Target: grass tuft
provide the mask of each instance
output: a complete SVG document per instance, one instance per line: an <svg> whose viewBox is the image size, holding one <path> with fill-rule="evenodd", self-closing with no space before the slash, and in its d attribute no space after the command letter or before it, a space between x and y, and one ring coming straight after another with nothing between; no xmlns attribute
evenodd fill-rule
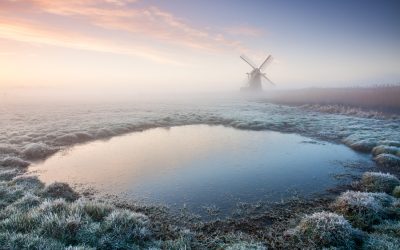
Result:
<svg viewBox="0 0 400 250"><path fill-rule="evenodd" d="M352 226L342 215L326 212L319 212L305 216L300 222L298 226L293 229L287 231L286 234L290 239L294 240L298 244L313 248L332 247L336 247L348 249L354 248L358 235L357 231Z"/></svg>
<svg viewBox="0 0 400 250"><path fill-rule="evenodd" d="M344 215L354 226L363 229L368 229L373 225L378 223L382 220L386 218L388 214L387 208L390 207L394 199L393 197L384 193L370 193L366 192L346 191L340 195L332 205L333 209L337 212Z"/></svg>
<svg viewBox="0 0 400 250"><path fill-rule="evenodd" d="M15 208L19 211L27 211L40 205L42 201L43 200L39 197L35 195L30 193L26 193L22 198L14 202L12 205Z"/></svg>
<svg viewBox="0 0 400 250"><path fill-rule="evenodd" d="M373 229L376 233L389 235L391 236L400 238L400 221L392 220L386 220L380 224L373 226Z"/></svg>
<svg viewBox="0 0 400 250"><path fill-rule="evenodd" d="M79 194L74 191L67 183L55 182L45 187L45 188L42 193L43 196L56 199L58 198L62 198L68 201L74 201L78 199L79 198Z"/></svg>
<svg viewBox="0 0 400 250"><path fill-rule="evenodd" d="M28 189L30 190L35 189L39 189L43 187L44 185L38 178L37 176L20 175L20 176L15 177L11 182L10 184L13 185L17 185L23 187L24 189Z"/></svg>
<svg viewBox="0 0 400 250"><path fill-rule="evenodd" d="M14 202L24 196L24 191L21 187L13 185L8 185L8 183L4 182L0 182L0 208L3 208Z"/></svg>
<svg viewBox="0 0 400 250"><path fill-rule="evenodd" d="M390 154L382 153L375 157L374 159L377 163L378 165L391 168L399 168L400 166L400 157Z"/></svg>
<svg viewBox="0 0 400 250"><path fill-rule="evenodd" d="M18 169L12 168L13 169L9 169L0 171L0 181L9 181L13 179L15 177L20 174L20 171Z"/></svg>
<svg viewBox="0 0 400 250"><path fill-rule="evenodd" d="M400 239L398 238L393 237L385 235L376 234L372 234L365 240L363 245L362 248L364 250L400 250Z"/></svg>
<svg viewBox="0 0 400 250"><path fill-rule="evenodd" d="M259 243L240 242L239 242L237 243L236 243L226 246L225 250L265 250L267 249L263 244Z"/></svg>
<svg viewBox="0 0 400 250"><path fill-rule="evenodd" d="M103 203L96 201L81 201L77 203L76 204L76 205L81 207L86 214L94 221L98 222L103 220L106 217L115 209L111 204Z"/></svg>
<svg viewBox="0 0 400 250"><path fill-rule="evenodd" d="M396 186L393 190L392 195L397 198L400 198L400 186Z"/></svg>
<svg viewBox="0 0 400 250"><path fill-rule="evenodd" d="M118 249L128 248L129 245L135 245L139 243L143 242L149 238L150 232L147 227L148 223L149 223L148 219L145 215L127 210L115 210L107 216L101 226L99 231L99 235L101 235L100 242L100 248L104 249L108 249L112 248L114 249Z"/></svg>
<svg viewBox="0 0 400 250"><path fill-rule="evenodd" d="M400 149L399 147L384 145L380 145L375 147L374 147L372 151L373 156L377 156L377 155L385 153L386 154L391 154L395 155L399 153L400 153Z"/></svg>
<svg viewBox="0 0 400 250"><path fill-rule="evenodd" d="M0 229L2 232L19 233L28 233L34 230L38 227L40 222L39 219L39 215L36 211L32 211L30 212L17 212L12 214L7 218L0 222Z"/></svg>
<svg viewBox="0 0 400 250"><path fill-rule="evenodd" d="M395 176L387 173L373 172L365 172L362 177L362 178L360 182L360 186L364 191L371 192L384 192L390 194L391 194L393 190L396 186L400 185L400 180Z"/></svg>
<svg viewBox="0 0 400 250"><path fill-rule="evenodd" d="M24 234L16 233L18 234L10 233L0 233L0 249L27 249L54 250L58 250L65 249L65 246L61 243L51 239L41 237L36 235Z"/></svg>
<svg viewBox="0 0 400 250"><path fill-rule="evenodd" d="M14 156L8 156L1 160L0 161L0 166L6 167L23 168L24 168L30 165L30 162L26 161Z"/></svg>

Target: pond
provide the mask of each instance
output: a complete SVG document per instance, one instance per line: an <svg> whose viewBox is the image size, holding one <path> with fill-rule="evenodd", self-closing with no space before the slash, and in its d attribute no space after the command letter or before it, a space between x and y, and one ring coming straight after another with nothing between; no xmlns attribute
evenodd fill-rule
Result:
<svg viewBox="0 0 400 250"><path fill-rule="evenodd" d="M308 196L324 192L328 189L337 185L342 181L334 177L343 174L359 174L357 169L346 167L349 163L360 162L371 162L368 155L358 153L342 145L314 140L294 134L286 134L269 131L249 131L220 126L198 125L191 125L166 128L157 128L116 137L103 141L96 141L75 146L67 150L61 151L44 161L32 164L29 171L37 173L40 179L46 183L57 181L67 182L73 185L84 185L92 187L100 193L113 194L135 201L164 204L178 208L186 207L195 211L199 211L206 206L214 206L225 212L231 211L238 202L277 201L290 198L294 195Z"/></svg>

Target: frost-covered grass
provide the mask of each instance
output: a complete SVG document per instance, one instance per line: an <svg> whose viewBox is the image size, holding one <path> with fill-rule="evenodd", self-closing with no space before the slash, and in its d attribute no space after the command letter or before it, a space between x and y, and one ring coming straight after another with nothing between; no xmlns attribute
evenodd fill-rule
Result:
<svg viewBox="0 0 400 250"><path fill-rule="evenodd" d="M362 178L359 183L361 188L365 191L370 192L384 192L386 193L391 194L396 186L400 185L400 181L397 177L393 175L388 173L374 172L365 172L362 176Z"/></svg>
<svg viewBox="0 0 400 250"><path fill-rule="evenodd" d="M193 233L186 229L179 232L179 237L176 238L176 239L164 241L165 242L159 242L160 245L156 246L162 249L169 249L173 250L184 249L192 249L191 245L193 245L191 243L193 239Z"/></svg>
<svg viewBox="0 0 400 250"><path fill-rule="evenodd" d="M362 249L365 250L399 250L400 248L400 239L397 237L393 237L385 235L377 234L372 234L365 240L363 246L362 244Z"/></svg>
<svg viewBox="0 0 400 250"><path fill-rule="evenodd" d="M46 187L35 177L20 175L30 162L44 159L55 152L75 144L155 127L164 127L180 125L197 124L223 125L240 129L257 130L270 130L302 134L310 137L343 142L354 149L369 152L378 145L380 152L376 159L377 164L395 166L399 160L394 153L394 147L400 147L400 120L397 116L390 119L380 119L380 115L359 115L361 110L342 109L337 112L333 106L326 113L320 110L291 107L258 102L250 102L242 100L223 100L193 104L192 99L189 103L167 103L110 105L106 104L66 106L59 105L27 106L1 104L0 125L0 246L6 249L62 249L69 246L87 248L110 249L115 248L190 249L194 241L204 240L208 243L218 241L220 248L241 249L264 249L263 236L255 240L250 238L227 241L225 235L193 235L170 232L163 234L159 221L152 221L146 215L131 209L122 209L108 203L79 199L74 191L67 186L57 184ZM379 223L386 218L387 208L393 199L386 194L352 193L347 192L338 198L335 209L354 225L371 228L372 223L377 232L390 234L388 230L378 229ZM353 230L349 224L344 222L340 215L327 215L304 219L297 230L299 236L302 227L303 232L320 235L324 238L304 239L309 248L328 246L329 237L336 237L332 229L345 230ZM334 244L353 244L340 233ZM315 225L325 230L318 232L304 229L309 225ZM370 238L369 242L377 242L380 236ZM159 231L151 231L154 223ZM392 205L392 210L400 207ZM174 228L174 224L164 228ZM219 244L220 238L226 239ZM177 227L170 231L181 229Z"/></svg>
<svg viewBox="0 0 400 250"><path fill-rule="evenodd" d="M332 206L335 211L345 216L355 227L363 229L368 229L373 225L378 223L387 217L389 212L388 209L394 201L393 197L387 194L383 193L372 193L366 192L346 191L339 196L336 200Z"/></svg>
<svg viewBox="0 0 400 250"><path fill-rule="evenodd" d="M68 201L73 201L79 198L79 194L77 193L67 184L65 183L55 182L51 184L47 186L46 186L42 193L44 196L54 198L62 198Z"/></svg>
<svg viewBox="0 0 400 250"><path fill-rule="evenodd" d="M46 186L35 176L21 175L16 175L14 171L8 169L4 171L0 170L4 177L0 181L0 249L64 249L70 246L88 249L135 249L151 247L159 244L152 236L148 217L142 213L131 210L119 208L111 204L83 199L78 199L77 193L64 183L56 183Z"/></svg>
<svg viewBox="0 0 400 250"><path fill-rule="evenodd" d="M7 156L0 160L0 166L7 167L21 167L23 168L29 166L30 163L27 161L26 161L14 156Z"/></svg>
<svg viewBox="0 0 400 250"><path fill-rule="evenodd" d="M0 113L0 161L3 155L14 156L26 161L44 158L58 150L71 145L92 140L99 139L154 127L196 124L222 125L251 130L270 130L299 133L308 136L337 141L343 140L357 148L364 150L369 150L378 145L386 145L379 142L392 140L395 146L400 142L400 119L384 120L372 118L364 118L334 114L317 113L312 110L237 99L221 99L200 101L194 105L183 102L167 103L163 102L155 103L76 105L38 105L24 106L12 104L5 105Z"/></svg>
<svg viewBox="0 0 400 250"><path fill-rule="evenodd" d="M381 223L377 225L373 226L373 229L376 233L389 235L393 237L396 237L400 238L400 220L386 220Z"/></svg>
<svg viewBox="0 0 400 250"><path fill-rule="evenodd" d="M1 239L4 245L11 245L16 244L15 236L20 236L21 240L24 238L36 239L37 244L42 244L42 241L49 241L53 244L63 246L82 246L93 247L99 249L129 249L149 246L153 245L153 241L151 237L151 233L148 227L149 221L147 217L143 214L124 209L102 205L81 200L71 203L61 199L52 200L46 199L41 202L40 198L32 196L28 197L26 196L7 207L8 212L13 211L9 215L0 220L0 232L3 234Z"/></svg>
<svg viewBox="0 0 400 250"><path fill-rule="evenodd" d="M392 194L394 197L399 198L400 198L400 186L396 186L393 191Z"/></svg>
<svg viewBox="0 0 400 250"><path fill-rule="evenodd" d="M389 140L383 140L385 141L380 141L379 144L382 145L389 146L400 147L400 143L399 141Z"/></svg>
<svg viewBox="0 0 400 250"><path fill-rule="evenodd" d="M33 142L35 143L30 143L24 146L21 152L25 159L33 160L42 159L43 159L48 156L55 152L58 149L49 147L49 146L42 142L37 142L39 143Z"/></svg>
<svg viewBox="0 0 400 250"><path fill-rule="evenodd" d="M265 250L267 249L263 244L259 243L254 243L242 242L238 242L240 243L235 243L227 246L223 249L230 250Z"/></svg>
<svg viewBox="0 0 400 250"><path fill-rule="evenodd" d="M385 153L386 154L391 154L400 156L400 148L395 146L381 145L380 145L373 148L372 153L375 156Z"/></svg>
<svg viewBox="0 0 400 250"><path fill-rule="evenodd" d="M18 175L22 172L17 169L13 168L9 169L10 168L5 169L3 168L0 172L0 181L8 181L12 179Z"/></svg>
<svg viewBox="0 0 400 250"><path fill-rule="evenodd" d="M286 234L290 240L294 240L296 248L327 249L366 249L400 249L400 201L385 193L370 193L364 192L346 191L337 198L332 207L337 213L320 212L305 216L295 228L287 231ZM392 179L397 177L380 174L379 178L383 177ZM368 176L372 173L365 173Z"/></svg>
<svg viewBox="0 0 400 250"><path fill-rule="evenodd" d="M240 232L233 232L235 233L231 233L217 237L213 240L217 243L213 248L213 249L217 249L238 250L264 250L269 249L265 244L265 243L254 240L250 237L250 235Z"/></svg>
<svg viewBox="0 0 400 250"><path fill-rule="evenodd" d="M336 247L350 249L354 248L358 237L358 233L346 219L342 216L334 213L324 212L320 212L305 216L295 228L287 231L287 235L293 240L301 246L306 246L314 248L329 247Z"/></svg>
<svg viewBox="0 0 400 250"><path fill-rule="evenodd" d="M343 141L346 145L353 149L358 151L365 152L369 153L375 146L376 148L377 142L373 139L369 138L363 139L355 139L351 137L346 137L348 138L344 138Z"/></svg>
<svg viewBox="0 0 400 250"><path fill-rule="evenodd" d="M0 233L0 245L1 245L0 249L33 249L50 250L65 249L65 245L53 239L45 238L35 235L28 234L12 233Z"/></svg>
<svg viewBox="0 0 400 250"><path fill-rule="evenodd" d="M166 227L174 227L171 225L160 225L161 221L156 221L152 223L148 216L130 207L122 208L109 203L84 198L64 199L71 196L70 192L74 192L67 184L61 183L47 186L30 184L37 182L37 178L21 175L7 181L0 181L0 194L3 203L0 209L0 249L130 249L192 249L193 234L188 230L182 230L178 227L169 229L173 232L171 236L165 231L157 232L158 236L154 235L153 228ZM266 249L262 243L258 243L251 240L242 240L236 239L229 243L223 244L224 248L235 249ZM211 236L205 240L212 241ZM56 188L55 192L49 190ZM142 206L136 208L143 210Z"/></svg>
<svg viewBox="0 0 400 250"><path fill-rule="evenodd" d="M374 160L380 165L391 168L399 169L400 167L400 157L390 154L382 153L375 157Z"/></svg>
<svg viewBox="0 0 400 250"><path fill-rule="evenodd" d="M8 184L23 187L27 189L31 189L40 188L44 186L44 184L39 180L37 176L33 176L21 175L20 176L16 176L14 179L13 177L12 181Z"/></svg>

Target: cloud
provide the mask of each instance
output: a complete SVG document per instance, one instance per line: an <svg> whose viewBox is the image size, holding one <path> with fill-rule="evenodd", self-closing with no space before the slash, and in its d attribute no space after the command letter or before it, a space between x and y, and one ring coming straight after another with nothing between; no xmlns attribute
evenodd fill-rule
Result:
<svg viewBox="0 0 400 250"><path fill-rule="evenodd" d="M37 44L41 44L55 46L92 51L129 55L143 57L161 63L180 64L179 62L169 59L169 57L161 55L161 52L152 49L148 47L144 47L131 45L119 44L114 41L84 35L80 33L72 32L68 31L60 32L52 27L41 24L28 23L18 20L0 18L0 37L6 39Z"/></svg>
<svg viewBox="0 0 400 250"><path fill-rule="evenodd" d="M174 46L178 48L190 49L198 51L211 52L235 51L242 52L247 51L240 41L228 39L222 33L214 33L207 30L195 27L171 13L154 6L138 7L135 0L72 0L67 1L57 0L6 0L0 3L0 7L4 13L12 13L13 22L8 23L2 20L0 27L2 37L27 42L43 43L53 45L92 50L107 51L117 49L118 53L139 54L145 54L158 60L157 51L148 45L141 45L138 50L134 45L127 48L119 48L115 45L110 45L111 41L106 42L102 40L94 41L97 37L91 37L84 31L91 28L97 27L110 32L117 32L117 39L123 38L136 45L139 39L142 43L156 43L162 46ZM75 31L71 32L64 27L61 29L54 24L54 27L34 17L41 14L46 14L53 20L62 20L66 18L78 22L80 26L75 25ZM256 30L241 28L229 32L238 32L256 35ZM37 25L30 25L31 21L35 21ZM74 40L69 36L74 32Z"/></svg>

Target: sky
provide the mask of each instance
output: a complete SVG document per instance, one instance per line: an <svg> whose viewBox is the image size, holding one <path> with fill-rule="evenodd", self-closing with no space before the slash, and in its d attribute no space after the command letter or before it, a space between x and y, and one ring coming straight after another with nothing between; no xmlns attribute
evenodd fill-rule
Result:
<svg viewBox="0 0 400 250"><path fill-rule="evenodd" d="M278 89L313 87L337 87L400 83L400 1L339 0L335 1L293 1L182 0L0 0L0 91L16 89L26 89L30 91L56 91L60 90L83 91L126 92L177 91L188 92L238 90L246 81L246 74L251 68L238 57L243 54L252 59L254 64L260 64L270 53L274 59L265 71L270 79L276 83Z"/></svg>

